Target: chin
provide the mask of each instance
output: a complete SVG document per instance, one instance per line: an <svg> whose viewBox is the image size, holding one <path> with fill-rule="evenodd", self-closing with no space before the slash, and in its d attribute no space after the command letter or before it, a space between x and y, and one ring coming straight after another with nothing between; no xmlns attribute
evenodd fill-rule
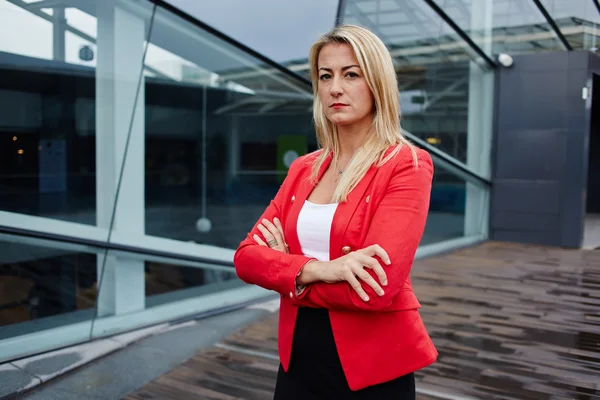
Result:
<svg viewBox="0 0 600 400"><path fill-rule="evenodd" d="M355 120L356 119L346 117L341 115L335 115L331 116L328 116L328 119L334 124L340 126L352 124Z"/></svg>

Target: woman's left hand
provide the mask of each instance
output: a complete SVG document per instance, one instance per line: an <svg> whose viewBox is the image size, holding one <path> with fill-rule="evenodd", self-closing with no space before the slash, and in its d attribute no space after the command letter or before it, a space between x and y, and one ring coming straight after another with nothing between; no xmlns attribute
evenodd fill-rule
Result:
<svg viewBox="0 0 600 400"><path fill-rule="evenodd" d="M285 240L282 225L278 218L274 218L273 223L264 218L257 227L262 234L264 239L257 235L253 235L254 240L261 246L269 247L275 250L287 253L289 253L289 248Z"/></svg>

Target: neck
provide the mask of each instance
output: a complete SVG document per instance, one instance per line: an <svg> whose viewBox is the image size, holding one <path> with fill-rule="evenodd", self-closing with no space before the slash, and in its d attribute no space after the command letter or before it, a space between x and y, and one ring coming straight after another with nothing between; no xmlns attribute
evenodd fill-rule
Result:
<svg viewBox="0 0 600 400"><path fill-rule="evenodd" d="M368 135L373 119L369 118L350 125L337 126L337 132L340 148L340 152L338 156L338 161L341 166L345 166L350 160L358 149L363 145Z"/></svg>

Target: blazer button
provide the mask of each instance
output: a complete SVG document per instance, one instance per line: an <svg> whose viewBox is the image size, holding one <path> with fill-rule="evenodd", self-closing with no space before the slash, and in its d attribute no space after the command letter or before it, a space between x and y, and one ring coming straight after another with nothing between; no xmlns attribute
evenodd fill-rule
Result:
<svg viewBox="0 0 600 400"><path fill-rule="evenodd" d="M350 253L351 251L351 247L347 246L345 246L341 249L343 254L346 255Z"/></svg>
<svg viewBox="0 0 600 400"><path fill-rule="evenodd" d="M368 202L369 204L370 199L370 195L368 195L365 200L367 204Z"/></svg>
<svg viewBox="0 0 600 400"><path fill-rule="evenodd" d="M289 293L290 298L293 298L293 294L294 293L290 292Z"/></svg>
<svg viewBox="0 0 600 400"><path fill-rule="evenodd" d="M293 195L291 199L291 202L294 202L295 200L295 195Z"/></svg>

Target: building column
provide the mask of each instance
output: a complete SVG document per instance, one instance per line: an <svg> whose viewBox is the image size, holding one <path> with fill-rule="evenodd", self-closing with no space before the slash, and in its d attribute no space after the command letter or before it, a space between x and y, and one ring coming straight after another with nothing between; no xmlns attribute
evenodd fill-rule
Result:
<svg viewBox="0 0 600 400"><path fill-rule="evenodd" d="M98 56L96 75L96 192L97 226L108 230L113 221L112 234L141 236L145 234L145 142L144 119L145 102L144 77L142 73L144 42L146 38L146 19L120 7L114 1L106 0L98 4L98 36L97 40ZM144 309L145 303L144 261L116 257L109 254L107 258L98 255L98 276L100 288L97 307L99 316L117 315Z"/></svg>
<svg viewBox="0 0 600 400"><path fill-rule="evenodd" d="M494 80L494 75L492 71L484 71L475 63L471 61L469 69L469 94L467 140L467 166L476 173L485 177L490 177L493 110ZM465 236L488 234L489 204L489 192L478 185L466 182L466 205L464 226ZM471 24L474 40L488 56L492 54L493 0L472 1L471 16Z"/></svg>
<svg viewBox="0 0 600 400"><path fill-rule="evenodd" d="M60 5L52 9L53 11L53 60L58 61L65 62L66 58L66 49L65 45L66 35L66 29L67 21L65 15L65 7Z"/></svg>

